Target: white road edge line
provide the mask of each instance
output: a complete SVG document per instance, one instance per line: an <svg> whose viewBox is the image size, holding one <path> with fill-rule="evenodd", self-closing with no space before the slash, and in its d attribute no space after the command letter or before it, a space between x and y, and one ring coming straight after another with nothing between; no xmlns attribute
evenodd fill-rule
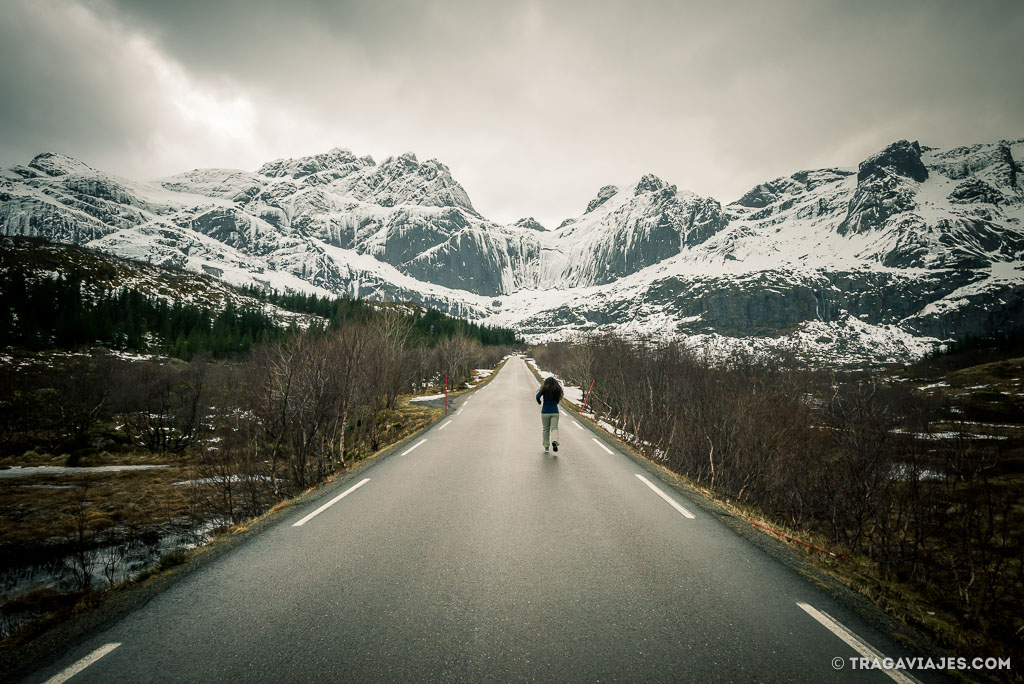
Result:
<svg viewBox="0 0 1024 684"><path fill-rule="evenodd" d="M45 684L62 684L121 645L121 643L108 643L94 651L77 662L45 682Z"/></svg>
<svg viewBox="0 0 1024 684"><path fill-rule="evenodd" d="M463 412L464 408L464 407L459 409L458 414L461 414Z"/></svg>
<svg viewBox="0 0 1024 684"><path fill-rule="evenodd" d="M401 456L405 456L420 446L427 441L427 439L423 439L405 451L400 454Z"/></svg>
<svg viewBox="0 0 1024 684"><path fill-rule="evenodd" d="M602 443L596 438L592 438L593 441L605 451L609 454L613 454L614 452L609 449Z"/></svg>
<svg viewBox="0 0 1024 684"><path fill-rule="evenodd" d="M643 483L674 508L685 517L689 519L695 519L695 516L685 508L640 474L635 474Z"/></svg>
<svg viewBox="0 0 1024 684"><path fill-rule="evenodd" d="M438 429L438 431L442 430L452 423L450 422L453 422L450 419L449 421L445 423L441 426Z"/></svg>
<svg viewBox="0 0 1024 684"><path fill-rule="evenodd" d="M871 659L884 660L885 656L826 613L818 610L806 603L797 602L797 605L812 617L832 632L848 645L864 657ZM918 680L899 670L883 670L883 672L895 681L901 684L921 684Z"/></svg>
<svg viewBox="0 0 1024 684"><path fill-rule="evenodd" d="M302 526L309 521L335 504L346 496L371 480L369 478L365 478L336 497L292 525L296 527Z"/></svg>

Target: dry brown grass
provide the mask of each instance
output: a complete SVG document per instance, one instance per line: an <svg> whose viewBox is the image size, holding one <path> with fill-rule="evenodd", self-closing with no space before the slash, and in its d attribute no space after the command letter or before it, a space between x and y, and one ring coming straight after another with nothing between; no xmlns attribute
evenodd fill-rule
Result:
<svg viewBox="0 0 1024 684"><path fill-rule="evenodd" d="M95 534L120 524L142 527L186 516L193 510L189 487L172 484L187 478L187 470L181 467L171 467L167 469L66 475L39 475L0 479L0 545L24 549L58 543L66 539L75 526L74 516L83 508L89 512L88 532Z"/></svg>
<svg viewBox="0 0 1024 684"><path fill-rule="evenodd" d="M193 487L174 483L186 481L196 476L195 466L184 463L184 459L141 453L113 454L102 452L82 459L80 466L123 465L169 465L165 468L137 471L36 475L0 479L0 547L26 549L57 545L65 541L75 528L74 516L84 507L88 512L88 533L98 534L115 525L145 527L188 516L196 512ZM389 416L389 428L386 433L387 442L381 450L366 457L372 458L388 447L417 433L436 420L442 411L408 401ZM7 459L5 466L63 465L67 456L29 452L23 458ZM269 511L273 513L292 504L290 500L277 502ZM235 528L245 529L243 523Z"/></svg>
<svg viewBox="0 0 1024 684"><path fill-rule="evenodd" d="M399 427L390 434L394 439L384 449L419 432L434 421L444 411L415 403L406 402L397 411Z"/></svg>

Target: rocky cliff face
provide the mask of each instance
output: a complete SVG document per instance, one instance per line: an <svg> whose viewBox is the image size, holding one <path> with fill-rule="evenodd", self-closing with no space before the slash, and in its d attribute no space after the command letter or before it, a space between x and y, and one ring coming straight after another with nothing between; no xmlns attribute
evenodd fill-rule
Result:
<svg viewBox="0 0 1024 684"><path fill-rule="evenodd" d="M309 157L271 161L254 172L226 169L199 169L150 183L109 176L69 157L48 153L0 174L0 232L89 246L123 256L210 273L229 281L386 299L414 299L458 314L518 327L536 340L607 328L640 337L689 337L806 349L813 355L895 360L916 354L940 341L1024 327L1024 179L1020 165L1024 141L1008 141L943 150L899 140L853 168L809 170L761 183L728 206L681 190L650 174L630 186L603 186L582 214L549 231L530 218L503 227L481 216L445 164L405 154L379 163L341 148Z"/></svg>
<svg viewBox="0 0 1024 684"><path fill-rule="evenodd" d="M653 175L644 175L636 185L624 188L603 187L581 217L564 222L555 232L555 239L549 242L551 264L542 264L544 274L539 285L546 287L576 287L607 284L673 257L685 249L699 245L724 227L726 222L718 202L689 193L680 193L674 185L670 185Z"/></svg>
<svg viewBox="0 0 1024 684"><path fill-rule="evenodd" d="M1015 225L999 208L1020 207L1022 199L1016 176L1017 166L1006 143L928 154L915 142L899 141L862 163L857 174L857 187L849 202L847 214L837 229L840 234L880 232L878 243L887 246L887 251L876 253L882 264L898 268L981 268L995 260L1013 260L1022 249L1020 230L1004 230ZM926 158L937 177L929 184L930 175Z"/></svg>

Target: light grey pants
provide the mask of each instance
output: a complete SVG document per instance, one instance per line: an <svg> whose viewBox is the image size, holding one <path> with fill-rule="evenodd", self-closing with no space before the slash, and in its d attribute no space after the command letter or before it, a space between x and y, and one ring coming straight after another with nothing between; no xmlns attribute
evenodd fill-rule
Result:
<svg viewBox="0 0 1024 684"><path fill-rule="evenodd" d="M546 414L541 413L542 423L542 433L543 445L546 450L549 446L549 442L559 442L558 424L559 414L550 413Z"/></svg>

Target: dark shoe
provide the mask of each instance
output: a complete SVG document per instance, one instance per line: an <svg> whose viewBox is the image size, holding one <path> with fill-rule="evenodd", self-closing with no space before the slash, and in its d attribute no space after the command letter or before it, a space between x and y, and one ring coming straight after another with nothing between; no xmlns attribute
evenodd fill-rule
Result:
<svg viewBox="0 0 1024 684"><path fill-rule="evenodd" d="M554 452L557 452L558 450L558 444L557 442L553 442L552 445Z"/></svg>

